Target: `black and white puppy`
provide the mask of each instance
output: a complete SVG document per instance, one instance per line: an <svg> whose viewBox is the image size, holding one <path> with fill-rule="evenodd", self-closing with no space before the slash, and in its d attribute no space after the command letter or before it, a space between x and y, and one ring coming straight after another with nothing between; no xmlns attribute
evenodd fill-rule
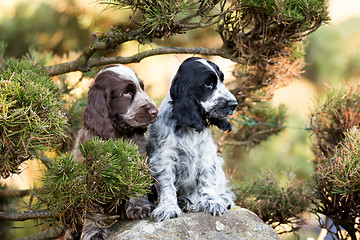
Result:
<svg viewBox="0 0 360 240"><path fill-rule="evenodd" d="M165 99L160 106L157 121L151 125L147 143L147 151L154 175L157 180L156 187L158 195L158 205L152 213L152 218L157 221L178 217L184 212L193 211L202 211L217 215L222 214L226 209L230 209L233 205L234 194L229 189L223 169L223 159L217 155L217 146L213 140L209 126L214 125L224 131L231 131L232 127L225 117L234 113L237 106L236 98L226 89L223 82L224 76L217 65L205 59L192 57L184 61L181 65L173 80L169 91Z"/></svg>

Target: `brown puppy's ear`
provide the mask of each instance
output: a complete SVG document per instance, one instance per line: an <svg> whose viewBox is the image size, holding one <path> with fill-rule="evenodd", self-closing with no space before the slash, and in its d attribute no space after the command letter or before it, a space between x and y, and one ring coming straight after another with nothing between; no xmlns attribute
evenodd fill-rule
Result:
<svg viewBox="0 0 360 240"><path fill-rule="evenodd" d="M90 89L88 95L88 104L85 109L83 113L83 123L84 127L90 130L93 134L98 136L106 140L111 138L115 138L115 130L112 124L109 114L109 94L107 90L96 85L93 85Z"/></svg>

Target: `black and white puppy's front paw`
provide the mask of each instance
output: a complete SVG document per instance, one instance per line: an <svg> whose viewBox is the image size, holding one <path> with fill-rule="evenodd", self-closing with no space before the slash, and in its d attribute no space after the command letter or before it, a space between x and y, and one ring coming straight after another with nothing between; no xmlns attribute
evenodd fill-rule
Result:
<svg viewBox="0 0 360 240"><path fill-rule="evenodd" d="M175 218L180 217L183 213L179 206L175 204L161 204L156 208L155 208L151 215L152 219L156 221L163 221L171 218Z"/></svg>
<svg viewBox="0 0 360 240"><path fill-rule="evenodd" d="M221 199L215 200L217 199L210 199L206 198L201 200L200 200L197 206L197 209L200 211L206 212L212 214L213 216L220 215L226 210L226 207Z"/></svg>
<svg viewBox="0 0 360 240"><path fill-rule="evenodd" d="M234 204L233 200L235 199L235 195L229 190L227 190L227 191L221 194L220 193L220 198L223 200L225 207L229 210L236 205Z"/></svg>

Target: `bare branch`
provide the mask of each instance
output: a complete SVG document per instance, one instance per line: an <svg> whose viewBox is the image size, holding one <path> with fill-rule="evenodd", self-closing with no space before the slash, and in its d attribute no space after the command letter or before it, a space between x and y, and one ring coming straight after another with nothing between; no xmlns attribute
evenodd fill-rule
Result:
<svg viewBox="0 0 360 240"><path fill-rule="evenodd" d="M18 213L14 213L0 212L0 219L2 220L19 221L23 221L31 219L50 218L57 216L52 212L48 212L39 210L37 211L30 211Z"/></svg>
<svg viewBox="0 0 360 240"><path fill-rule="evenodd" d="M220 56L231 60L240 63L245 64L245 62L233 57L230 53L227 52L225 48L219 48L215 49L209 48L200 48L178 47L164 47L162 48L158 48L138 53L132 56L126 57L116 56L118 57L112 57L104 58L106 57L95 58L91 58L88 60L86 69L88 70L93 67L105 65L110 64L124 64L135 63L139 62L143 59L149 57L157 55L172 54L194 54L209 55ZM80 58L76 59L76 60L51 66L45 67L45 72L49 75L53 76L75 71L84 71L83 62Z"/></svg>
<svg viewBox="0 0 360 240"><path fill-rule="evenodd" d="M45 68L46 73L52 76L66 73L74 71L78 71L86 72L90 70L88 63L88 61L91 57L96 51L106 50L110 50L114 49L118 46L125 42L135 40L139 40L147 36L139 30L132 30L134 31L126 30L120 31L114 28L111 28L111 31L105 32L107 33L101 34L93 33L92 45L83 50L82 54L74 61L63 64L59 64ZM72 65L76 65L76 70L71 70L75 67Z"/></svg>
<svg viewBox="0 0 360 240"><path fill-rule="evenodd" d="M12 190L7 189L3 190L0 190L0 198L3 197L22 197L29 194L31 190L27 189L28 190Z"/></svg>

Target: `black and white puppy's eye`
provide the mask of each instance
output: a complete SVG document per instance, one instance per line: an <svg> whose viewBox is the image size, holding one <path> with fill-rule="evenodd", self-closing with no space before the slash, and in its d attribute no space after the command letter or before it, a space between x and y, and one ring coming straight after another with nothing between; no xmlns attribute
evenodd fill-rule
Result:
<svg viewBox="0 0 360 240"><path fill-rule="evenodd" d="M213 83L209 81L207 83L206 81L204 85L206 88L213 89Z"/></svg>

